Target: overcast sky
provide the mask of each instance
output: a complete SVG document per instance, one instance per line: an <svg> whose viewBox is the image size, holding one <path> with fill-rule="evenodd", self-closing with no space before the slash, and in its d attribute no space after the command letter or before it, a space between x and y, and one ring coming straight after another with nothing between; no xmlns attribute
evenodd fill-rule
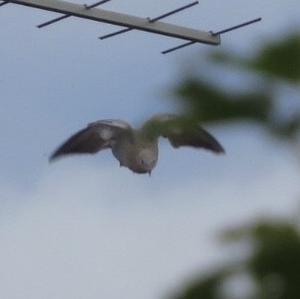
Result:
<svg viewBox="0 0 300 299"><path fill-rule="evenodd" d="M297 206L298 184L298 162L285 146L265 138L264 132L249 125L210 129L225 146L228 155L221 157L189 149L175 151L166 142L162 142L159 162L151 177L133 174L126 169L121 169L108 151L93 157L70 158L52 165L48 165L48 156L65 138L91 121L104 118L123 118L137 125L155 112L167 112L175 109L171 100L171 89L186 70L186 62L193 63L193 58L212 48L202 45L197 45L166 56L160 55L160 51L178 44L178 40L140 32L133 32L104 41L98 41L97 36L116 30L114 26L71 18L39 31L34 26L56 16L56 14L14 5L0 7L0 86L1 90L0 135L0 297L7 299L34 299L159 298L171 292L195 272L227 257L215 242L214 233L230 224L269 214L288 213ZM299 25L300 5L298 0L213 1L200 1L195 8L169 18L169 22L206 30L217 30L258 17L263 17L263 22L224 36L221 47L249 53L264 43L266 38L280 38ZM107 9L152 17L173 9L189 2L170 0L159 1L115 0L105 5Z"/></svg>

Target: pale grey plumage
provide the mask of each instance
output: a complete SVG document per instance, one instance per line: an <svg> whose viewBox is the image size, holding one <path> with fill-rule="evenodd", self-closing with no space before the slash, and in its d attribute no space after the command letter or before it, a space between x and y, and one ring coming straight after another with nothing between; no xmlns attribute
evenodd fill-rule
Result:
<svg viewBox="0 0 300 299"><path fill-rule="evenodd" d="M52 161L62 156L73 154L84 154L88 153L93 154L98 152L104 149L111 148L112 152L116 159L120 162L120 166L126 167L137 173L150 173L157 163L158 157L158 140L160 136L168 138L173 147L188 146L207 149L215 153L224 153L224 149L215 138L206 131L200 127L198 123L170 114L161 114L153 117L144 123L142 127L138 129L133 129L127 122L120 120L101 120L91 123L84 129L78 132L72 136L53 153L49 160Z"/></svg>

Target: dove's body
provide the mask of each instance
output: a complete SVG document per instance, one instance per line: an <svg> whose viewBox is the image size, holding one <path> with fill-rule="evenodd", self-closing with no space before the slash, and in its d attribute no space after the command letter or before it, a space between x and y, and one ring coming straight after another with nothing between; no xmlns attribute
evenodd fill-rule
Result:
<svg viewBox="0 0 300 299"><path fill-rule="evenodd" d="M116 140L112 145L112 152L116 159L120 162L120 166L128 167L130 169L134 172L139 173L150 173L155 166L157 162L158 158L158 139L150 140L152 141L147 140L136 131L132 131L133 135L129 138L123 136Z"/></svg>
<svg viewBox="0 0 300 299"><path fill-rule="evenodd" d="M60 147L53 154L50 159L51 161L61 156L72 154L96 153L101 150L111 148L112 152L116 159L120 162L120 166L126 167L136 173L151 173L152 169L156 166L158 158L158 139L162 136L168 138L173 147L188 146L199 148L204 148L215 153L223 153L224 151L222 147L215 138L203 129L196 123L188 123L183 119L173 115L164 114L153 117L149 120L139 129L134 129L127 123L121 120L102 120L89 124L88 127L78 132L72 136Z"/></svg>

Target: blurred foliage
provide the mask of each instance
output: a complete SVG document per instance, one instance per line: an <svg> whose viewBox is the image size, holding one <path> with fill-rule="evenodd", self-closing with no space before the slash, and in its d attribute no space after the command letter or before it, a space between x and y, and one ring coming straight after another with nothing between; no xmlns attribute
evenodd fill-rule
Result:
<svg viewBox="0 0 300 299"><path fill-rule="evenodd" d="M290 86L299 91L295 100L300 100L299 90L300 76L300 35L296 33L281 40L266 42L250 59L234 55L230 52L215 52L207 57L209 68L217 70L221 66L227 66L231 70L236 68L240 71L251 74L259 84L254 88L243 91L226 89L216 80L207 78L204 73L198 73L185 79L180 86L176 89L176 93L184 109L184 114L190 118L205 123L215 123L219 124L244 121L250 121L259 125L272 135L284 140L295 141L298 136L300 127L300 103L293 107L287 118L280 117L280 105L278 105L278 91L283 85ZM222 236L224 243L247 245L248 251L244 249L244 258L239 258L233 254L231 262L216 270L201 275L188 285L178 294L174 295L172 299L300 299L300 230L297 224L287 221L270 219L270 220L259 221L251 225L226 231ZM238 295L233 293L229 283L233 278L237 278L236 284L240 289ZM250 292L246 290L241 282L241 277L246 277L250 282ZM287 97L279 100L287 101Z"/></svg>
<svg viewBox="0 0 300 299"><path fill-rule="evenodd" d="M188 113L192 118L197 118L201 120L201 122L218 122L248 119L264 123L268 120L270 110L272 104L271 100L268 96L261 93L255 93L251 94L247 93L233 94L229 92L224 92L217 86L210 85L200 80L192 79L188 79L177 91L179 96L185 100L185 106Z"/></svg>
<svg viewBox="0 0 300 299"><path fill-rule="evenodd" d="M224 290L224 286L232 276L240 277L241 273L247 273L248 278L253 282L254 288L250 298L261 299L298 299L300 295L300 231L298 226L294 223L290 223L273 219L258 222L249 226L228 231L224 234L226 242L247 242L251 248L250 252L244 260L239 262L240 266L236 268L236 264L224 266L224 269L218 271L206 278L201 278L187 286L180 294L173 297L177 299L225 299L229 296ZM239 295L239 299L248 299L250 294ZM231 299L236 298L232 294Z"/></svg>
<svg viewBox="0 0 300 299"><path fill-rule="evenodd" d="M173 298L178 299L198 299L202 298L209 299L219 299L220 289L221 284L224 278L225 280L226 276L226 271L219 271L206 276L205 278L201 278L200 280L196 282L191 284L190 286L186 288L182 294L179 294Z"/></svg>
<svg viewBox="0 0 300 299"><path fill-rule="evenodd" d="M214 123L244 121L250 121L258 124L263 127L272 135L281 138L292 140L297 139L300 126L300 105L298 105L299 111L293 110L293 114L288 119L280 118L278 111L277 95L274 91L278 90L284 85L293 85L297 90L300 79L300 35L296 33L279 41L268 42L250 58L245 58L234 55L230 52L218 51L214 52L207 57L208 67L216 70L220 66L227 66L231 71L234 67L250 74L255 78L258 85L253 87L251 93L249 90L243 91L233 91L220 86L219 80L207 80L204 75L195 74L185 79L180 86L176 88L175 92L183 107L185 112L190 118L195 119L203 123ZM224 73L224 77L228 75L223 70L219 70Z"/></svg>
<svg viewBox="0 0 300 299"><path fill-rule="evenodd" d="M255 56L249 59L241 59L240 57L236 57L229 53L220 52L216 52L210 57L216 62L226 63L238 65L244 68L263 73L264 75L269 76L273 79L286 80L292 83L300 83L300 33L295 33L282 40L269 42L257 52Z"/></svg>
<svg viewBox="0 0 300 299"><path fill-rule="evenodd" d="M285 40L279 42L271 43L261 50L254 59L248 61L248 65L255 70L260 71L268 75L276 77L285 80L289 80L292 82L300 82L300 37L298 34L289 37Z"/></svg>

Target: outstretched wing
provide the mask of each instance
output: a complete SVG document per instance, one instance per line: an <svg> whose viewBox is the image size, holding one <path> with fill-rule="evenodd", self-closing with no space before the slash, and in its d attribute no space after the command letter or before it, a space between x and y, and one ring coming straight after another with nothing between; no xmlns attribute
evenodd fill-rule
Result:
<svg viewBox="0 0 300 299"><path fill-rule="evenodd" d="M223 153L225 152L221 144L209 133L200 126L199 123L185 118L170 114L161 114L153 117L144 124L142 129L150 138L153 137L155 138L161 136L168 138L173 147L177 148L181 146L189 146L199 148L203 148L214 152L215 153Z"/></svg>
<svg viewBox="0 0 300 299"><path fill-rule="evenodd" d="M127 122L120 120L101 120L89 124L86 128L81 130L73 135L60 146L51 156L49 160L53 161L60 157L65 155L78 154L92 154L96 153L100 150L110 148L116 139L122 134L130 133L132 131L131 127Z"/></svg>

